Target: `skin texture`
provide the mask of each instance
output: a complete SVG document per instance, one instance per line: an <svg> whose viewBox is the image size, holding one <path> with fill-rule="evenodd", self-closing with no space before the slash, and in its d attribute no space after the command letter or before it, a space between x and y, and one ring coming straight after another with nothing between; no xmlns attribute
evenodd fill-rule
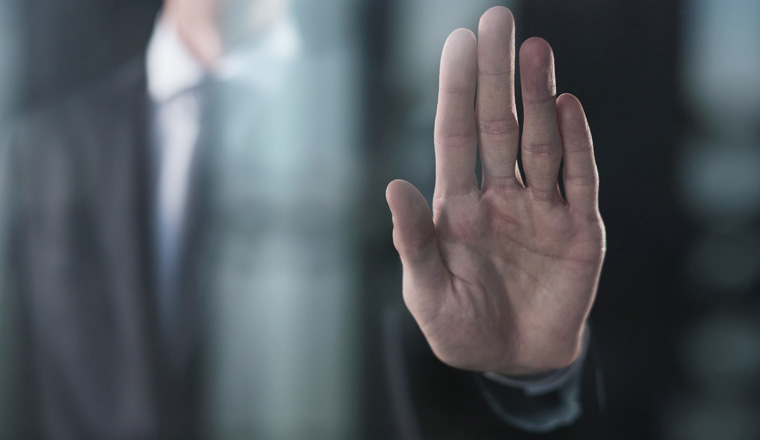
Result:
<svg viewBox="0 0 760 440"><path fill-rule="evenodd" d="M482 14L477 39L471 31L459 28L448 36L441 58L439 97L435 125L436 180L432 211L419 191L409 182L398 180L389 183L386 194L394 222L393 240L403 263L403 298L438 358L453 367L512 375L533 374L570 365L579 355L584 327L596 293L605 251L605 230L598 208L598 177L590 132L581 103L573 95L556 96L553 54L548 42L535 37L523 42L519 56L524 115L521 146L514 93L515 48L513 15L507 8L495 7ZM483 166L482 187L478 188L475 167L478 152ZM559 168L564 160L563 177L566 199L558 188ZM515 161L521 152L525 177L521 176Z"/></svg>

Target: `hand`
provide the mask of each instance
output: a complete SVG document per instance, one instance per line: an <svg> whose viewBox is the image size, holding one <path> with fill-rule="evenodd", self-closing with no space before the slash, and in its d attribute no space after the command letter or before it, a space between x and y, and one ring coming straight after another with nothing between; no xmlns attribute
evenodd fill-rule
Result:
<svg viewBox="0 0 760 440"><path fill-rule="evenodd" d="M524 114L521 149L525 181L516 165L519 134L514 95L514 20L508 8L494 7L481 16L478 43L470 30L459 29L450 34L443 49L435 130L436 179L432 213L420 192L408 182L397 180L390 183L386 195L394 220L393 240L403 263L403 298L438 358L453 367L512 375L531 374L568 366L578 357L585 323L594 299L605 252L605 229L598 210L598 178L590 133L581 103L568 93L557 98L552 49L543 39L530 38L520 48L520 67ZM478 188L475 172L477 150L482 162L482 188ZM558 187L559 168L563 160L564 199Z"/></svg>

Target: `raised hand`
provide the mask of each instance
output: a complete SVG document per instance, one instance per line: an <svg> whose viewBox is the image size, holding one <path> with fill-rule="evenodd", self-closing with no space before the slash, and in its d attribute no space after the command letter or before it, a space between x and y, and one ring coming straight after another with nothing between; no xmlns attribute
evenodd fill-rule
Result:
<svg viewBox="0 0 760 440"><path fill-rule="evenodd" d="M543 39L531 38L522 44L519 60L524 114L521 153L525 177L524 181L516 163L520 141L514 94L514 20L508 8L494 7L481 16L477 40L470 30L458 29L449 35L442 52L438 104L435 125L436 180L432 214L422 194L407 181L392 181L385 192L394 218L393 240L403 263L403 295L406 303L438 358L453 367L513 375L537 373L567 366L578 357L585 323L594 299L605 252L605 230L597 205L598 179L591 137L581 103L568 93L557 98L552 49ZM478 151L482 162L482 185L479 189L474 168ZM565 199L560 192L557 181L562 160Z"/></svg>

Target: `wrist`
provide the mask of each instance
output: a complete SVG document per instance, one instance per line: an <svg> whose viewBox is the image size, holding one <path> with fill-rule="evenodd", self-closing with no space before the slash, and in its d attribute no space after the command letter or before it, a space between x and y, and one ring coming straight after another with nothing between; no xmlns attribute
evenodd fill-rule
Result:
<svg viewBox="0 0 760 440"><path fill-rule="evenodd" d="M586 358L590 341L590 328L586 325L582 334L578 353L570 364L561 368L547 369L522 374L495 372L486 372L482 375L491 381L507 386L524 390L529 395L539 395L546 394L562 387L573 378L579 375Z"/></svg>
<svg viewBox="0 0 760 440"><path fill-rule="evenodd" d="M531 360L527 360L499 369L490 370L491 373L514 378L531 380L537 377L548 375L556 371L570 367L584 357L584 351L588 342L588 326L585 322L576 334L562 341L555 341L551 343L531 343L530 348L535 352L545 351L537 356L531 356ZM545 349L550 346L549 350Z"/></svg>

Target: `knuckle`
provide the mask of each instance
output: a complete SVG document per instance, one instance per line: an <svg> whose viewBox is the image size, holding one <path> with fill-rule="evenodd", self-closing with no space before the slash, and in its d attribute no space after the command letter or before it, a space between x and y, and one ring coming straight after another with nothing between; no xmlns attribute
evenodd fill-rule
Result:
<svg viewBox="0 0 760 440"><path fill-rule="evenodd" d="M564 148L565 154L572 155L587 155L593 153L593 145L586 139L571 139L570 142L567 142Z"/></svg>
<svg viewBox="0 0 760 440"><path fill-rule="evenodd" d="M434 142L435 146L444 147L455 147L472 144L473 139L473 134L469 131L455 131L445 132L441 131L434 134Z"/></svg>
<svg viewBox="0 0 760 440"><path fill-rule="evenodd" d="M535 156L539 157L544 156L555 156L559 152L560 148L558 143L550 141L527 141L523 143L523 150L528 153Z"/></svg>
<svg viewBox="0 0 760 440"><path fill-rule="evenodd" d="M566 185L571 185L579 187L590 188L596 187L599 182L598 176L595 174L585 174L581 175L564 175L564 181Z"/></svg>
<svg viewBox="0 0 760 440"><path fill-rule="evenodd" d="M503 176L495 176L485 175L483 187L484 189L511 191L520 189L524 189L523 185L518 180L514 174Z"/></svg>
<svg viewBox="0 0 760 440"><path fill-rule="evenodd" d="M486 119L480 119L478 122L478 128L481 136L486 136L486 137L502 139L513 136L519 132L519 126L517 120L514 118L506 117L508 118Z"/></svg>
<svg viewBox="0 0 760 440"><path fill-rule="evenodd" d="M542 90L532 90L531 93L523 94L523 106L529 106L543 108L547 106L552 106L556 104L556 95L553 93L542 93Z"/></svg>
<svg viewBox="0 0 760 440"><path fill-rule="evenodd" d="M545 202L552 201L556 199L558 193L556 188L550 189L534 187L529 187L531 196L533 200L538 201Z"/></svg>

